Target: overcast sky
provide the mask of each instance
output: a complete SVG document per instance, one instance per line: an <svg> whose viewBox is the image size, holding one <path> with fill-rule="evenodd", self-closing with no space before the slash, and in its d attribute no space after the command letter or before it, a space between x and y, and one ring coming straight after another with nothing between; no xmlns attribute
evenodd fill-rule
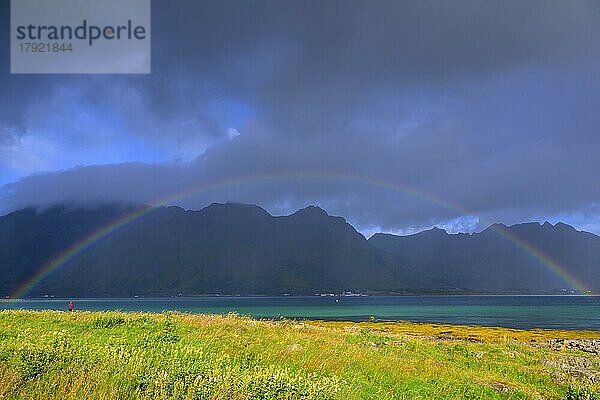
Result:
<svg viewBox="0 0 600 400"><path fill-rule="evenodd" d="M351 1L184 1L152 0L152 73L148 75L13 75L9 73L9 0L0 1L0 167L0 215L27 206L45 206L58 203L91 204L108 201L176 204L196 210L213 202L233 201L258 204L275 214L285 214L310 204L319 205L334 215L342 215L367 235L376 231L408 233L438 225L453 231L478 231L493 222L564 221L580 229L600 233L600 1Z"/></svg>

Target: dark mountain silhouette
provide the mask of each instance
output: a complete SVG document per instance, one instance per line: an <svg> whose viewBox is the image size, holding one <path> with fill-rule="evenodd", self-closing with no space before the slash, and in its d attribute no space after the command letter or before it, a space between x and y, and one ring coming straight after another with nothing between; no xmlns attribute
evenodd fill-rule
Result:
<svg viewBox="0 0 600 400"><path fill-rule="evenodd" d="M59 268L31 291L31 295L52 294L78 296L156 295L217 293L228 294L266 294L330 292L347 290L360 291L370 290L387 291L407 289L419 279L407 270L393 265L343 218L330 216L319 207L308 207L288 216L274 217L258 206L235 204L213 204L199 211L186 211L178 207L165 207L154 210L138 220L117 230ZM63 207L56 207L40 213L30 209L12 213L0 219L0 259L2 283L0 290L3 295L10 294L45 262L82 237L133 209L106 207L90 210L73 210Z"/></svg>
<svg viewBox="0 0 600 400"><path fill-rule="evenodd" d="M548 222L519 224L509 227L496 223L480 233L468 234L449 234L437 227L411 236L398 236L386 234L375 234L368 240L373 246L393 256L396 263L407 265L413 270L430 278L430 284L436 287L454 287L469 290L512 292L529 292L578 288L566 278L565 271L586 288L600 289L600 237L586 232L581 232L563 223L552 225Z"/></svg>
<svg viewBox="0 0 600 400"><path fill-rule="evenodd" d="M305 294L347 291L371 293L524 292L549 292L563 288L572 289L564 280L499 232L504 231L543 250L591 288L600 288L600 238L588 233L580 232L565 224L523 224L510 227L494 226L480 233L451 235L442 230L436 229L405 237L378 234L367 240L342 218L330 216L318 207L308 207L288 216L273 217L257 205L228 204L211 204L200 211L187 211L178 207L159 207L92 243L49 274L27 293L31 296L49 295L64 296L103 296L223 294ZM109 205L95 208L54 207L43 211L25 209L0 217L0 295L10 295L49 262L102 227L137 210L133 207Z"/></svg>

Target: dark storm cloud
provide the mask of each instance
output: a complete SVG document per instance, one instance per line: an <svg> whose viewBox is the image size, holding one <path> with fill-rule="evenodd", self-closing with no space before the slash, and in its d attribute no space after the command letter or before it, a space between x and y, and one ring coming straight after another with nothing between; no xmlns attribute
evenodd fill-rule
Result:
<svg viewBox="0 0 600 400"><path fill-rule="evenodd" d="M47 168L62 169L79 165L131 160L145 163L123 163L47 172L24 178L2 188L2 210L67 201L77 203L99 201L150 202L196 188L194 194L177 199L178 204L198 208L212 201L242 201L260 204L277 213L315 202L357 224L390 230L429 225L471 216L513 222L534 217L596 212L600 194L595 171L599 171L600 81L600 6L595 2L530 1L376 2L349 1L173 2L153 1L152 76L51 76L26 78L2 74L1 81L19 94L1 93L0 131L34 136L44 123L72 132L52 131L73 151L77 151L77 137L96 138L100 127L108 132L93 158ZM91 117L68 124L32 117L32 112L54 103L68 105L64 112L88 112ZM112 144L119 149L135 148L117 158L102 159ZM139 153L136 140L154 144L151 151ZM168 158L183 158L185 162L167 163ZM232 180L231 185L214 185Z"/></svg>
<svg viewBox="0 0 600 400"><path fill-rule="evenodd" d="M224 91L233 93L259 108L262 118L269 118L288 134L293 131L303 135L343 128L348 118L370 103L370 99L405 91L433 91L435 95L457 79L471 80L509 73L516 68L551 64L577 65L597 57L599 6L591 2L489 2L471 1L449 2L397 2L322 1L290 2L253 2L183 3L175 10L161 10L165 3L154 3L154 27L158 32L154 61L159 69L190 76L191 82L201 79L211 80ZM156 110L168 109L168 96L154 96ZM156 79L158 85L165 83Z"/></svg>

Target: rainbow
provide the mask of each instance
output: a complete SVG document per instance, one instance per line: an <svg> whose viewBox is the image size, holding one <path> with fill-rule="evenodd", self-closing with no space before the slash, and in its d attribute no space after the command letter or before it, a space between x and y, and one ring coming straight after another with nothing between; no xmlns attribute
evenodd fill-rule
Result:
<svg viewBox="0 0 600 400"><path fill-rule="evenodd" d="M470 214L467 210L422 191L417 190L411 187L366 176L339 174L339 173L305 172L284 173L241 176L201 185L155 201L148 205L136 208L99 228L72 244L40 267L35 274L20 285L11 296L11 298L23 298L38 284L51 273L82 253L94 244L106 238L121 228L133 223L162 206L193 196L225 188L256 183L295 179L325 180L367 185L404 193L424 200L461 214ZM529 243L514 234L501 225L496 224L491 227L507 240L515 244L533 258L582 294L590 294L589 290L561 264Z"/></svg>

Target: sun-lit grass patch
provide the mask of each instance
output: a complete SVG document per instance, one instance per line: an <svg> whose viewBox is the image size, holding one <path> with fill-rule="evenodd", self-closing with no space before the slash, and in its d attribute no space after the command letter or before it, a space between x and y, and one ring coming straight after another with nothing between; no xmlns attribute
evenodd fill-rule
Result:
<svg viewBox="0 0 600 400"><path fill-rule="evenodd" d="M542 342L554 339L600 339L600 331L570 330L559 330L537 329L525 330L495 327L469 326L442 324L430 324L405 321L397 322L361 322L357 323L342 321L310 321L310 325L350 330L363 328L376 331L442 339L455 339L496 343L515 341L524 342Z"/></svg>
<svg viewBox="0 0 600 400"><path fill-rule="evenodd" d="M597 399L600 363L596 354L574 349L559 349L539 344L551 339L591 339L600 337L599 332L563 331L522 331L507 329L407 323L377 323L261 321L232 314L223 316L217 315L124 313L0 311L0 398L21 399L137 398L154 399L529 399Z"/></svg>

